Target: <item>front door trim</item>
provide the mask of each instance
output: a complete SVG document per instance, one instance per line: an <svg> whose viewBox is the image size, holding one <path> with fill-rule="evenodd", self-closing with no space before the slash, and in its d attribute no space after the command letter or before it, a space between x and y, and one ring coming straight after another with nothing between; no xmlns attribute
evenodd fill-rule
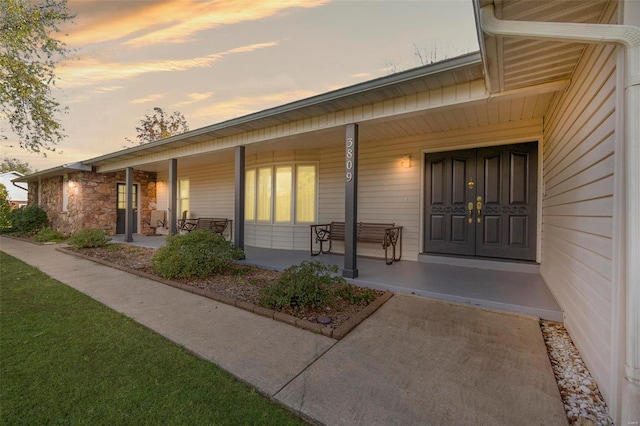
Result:
<svg viewBox="0 0 640 426"><path fill-rule="evenodd" d="M473 144L464 143L442 147L425 148L421 150L419 194L419 246L420 254L424 254L425 216L425 162L427 154L442 152L449 152L463 150L496 146L511 145L530 142L538 142L537 184L536 241L536 262L541 264L542 230L542 211L543 189L543 176L542 172L543 158L543 143L542 136L532 136L509 140L503 140L492 142ZM504 262L521 262L516 260L503 259ZM469 258L475 258L475 256Z"/></svg>

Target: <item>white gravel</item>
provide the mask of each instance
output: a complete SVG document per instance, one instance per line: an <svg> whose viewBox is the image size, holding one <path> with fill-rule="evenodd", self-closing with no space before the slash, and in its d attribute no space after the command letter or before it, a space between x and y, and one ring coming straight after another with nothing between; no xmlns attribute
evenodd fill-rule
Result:
<svg viewBox="0 0 640 426"><path fill-rule="evenodd" d="M564 326L560 323L545 321L540 321L543 336L568 419L571 425L599 425L606 426L613 425L607 406L599 391L597 384L590 374L579 353Z"/></svg>

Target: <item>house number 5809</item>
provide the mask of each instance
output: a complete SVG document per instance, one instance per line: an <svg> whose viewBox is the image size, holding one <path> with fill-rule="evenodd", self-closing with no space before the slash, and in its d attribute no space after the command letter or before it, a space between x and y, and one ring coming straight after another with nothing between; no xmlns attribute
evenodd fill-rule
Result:
<svg viewBox="0 0 640 426"><path fill-rule="evenodd" d="M353 138L348 137L346 141L346 179L348 183L353 179L353 175L352 171L353 167Z"/></svg>

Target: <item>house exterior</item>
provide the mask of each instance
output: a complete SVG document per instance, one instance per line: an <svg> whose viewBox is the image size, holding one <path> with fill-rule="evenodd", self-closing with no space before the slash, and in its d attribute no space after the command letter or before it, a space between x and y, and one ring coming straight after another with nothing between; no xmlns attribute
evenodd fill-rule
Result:
<svg viewBox="0 0 640 426"><path fill-rule="evenodd" d="M98 227L116 233L147 232L144 223L154 209L168 211L169 232L176 232L176 221L186 211L189 217L227 217L233 220L235 244L281 249L308 250L312 241L309 224L345 221L346 240L336 248L345 252L345 276L357 276L356 254L381 257L383 253L377 246L355 243L352 237L356 222L394 223L403 226L402 258L413 262L434 255L451 255L469 259L483 257L540 264L540 273L563 310L565 324L608 403L617 425L640 420L640 217L640 173L640 7L638 1L580 1L474 0L481 51L305 99L154 142L18 178L29 183L29 199L46 208L54 227L71 234L79 229Z"/></svg>
<svg viewBox="0 0 640 426"><path fill-rule="evenodd" d="M10 204L12 209L19 208L28 204L28 191L26 187L18 185L14 185L12 181L25 175L16 171L9 171L11 172L0 173L0 184L4 185L7 190L8 196L7 198Z"/></svg>

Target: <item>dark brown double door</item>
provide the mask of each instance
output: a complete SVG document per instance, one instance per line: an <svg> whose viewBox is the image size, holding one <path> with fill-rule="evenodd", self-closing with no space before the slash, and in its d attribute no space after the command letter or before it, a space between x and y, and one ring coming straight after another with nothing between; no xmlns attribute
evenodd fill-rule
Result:
<svg viewBox="0 0 640 426"><path fill-rule="evenodd" d="M425 201L424 252L430 253L526 260L536 261L537 169L537 143L530 143L448 152L427 154L425 168Z"/></svg>

